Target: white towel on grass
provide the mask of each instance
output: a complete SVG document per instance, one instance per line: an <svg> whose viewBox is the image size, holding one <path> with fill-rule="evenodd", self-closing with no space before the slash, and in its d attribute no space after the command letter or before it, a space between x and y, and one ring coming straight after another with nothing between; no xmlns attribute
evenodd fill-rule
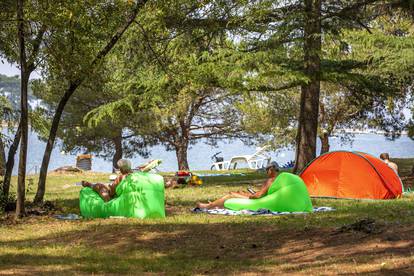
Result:
<svg viewBox="0 0 414 276"><path fill-rule="evenodd" d="M205 213L217 215L267 215L276 216L280 215L301 214L309 214L309 212L275 212L265 209L259 209L258 211L246 210L235 211L226 209L206 209L194 208L191 212L198 213ZM331 207L314 207L312 213L321 212L326 212L335 211L335 209Z"/></svg>

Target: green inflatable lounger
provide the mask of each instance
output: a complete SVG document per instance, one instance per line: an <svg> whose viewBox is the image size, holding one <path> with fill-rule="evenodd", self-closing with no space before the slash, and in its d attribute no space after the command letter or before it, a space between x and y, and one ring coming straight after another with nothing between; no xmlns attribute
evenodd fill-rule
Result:
<svg viewBox="0 0 414 276"><path fill-rule="evenodd" d="M80 191L80 209L81 215L85 218L107 218L111 216L119 216L133 218L165 218L164 193L164 180L162 176L156 174L140 172L136 172L127 176L116 188L116 197L108 202L104 202L100 195L87 186Z"/></svg>
<svg viewBox="0 0 414 276"><path fill-rule="evenodd" d="M306 186L300 177L291 173L283 172L278 175L270 187L267 194L261 198L257 199L252 199L234 198L226 200L224 203L225 208L237 211L242 210L251 210L256 211L260 209L267 209L276 212L312 212L313 209L311 200Z"/></svg>

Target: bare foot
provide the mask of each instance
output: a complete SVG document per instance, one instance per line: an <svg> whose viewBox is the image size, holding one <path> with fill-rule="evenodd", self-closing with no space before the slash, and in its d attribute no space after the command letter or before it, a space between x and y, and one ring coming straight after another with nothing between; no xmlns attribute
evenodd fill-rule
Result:
<svg viewBox="0 0 414 276"><path fill-rule="evenodd" d="M197 202L197 207L201 209L208 209L210 206L211 205L207 203L205 204L199 202L198 204Z"/></svg>

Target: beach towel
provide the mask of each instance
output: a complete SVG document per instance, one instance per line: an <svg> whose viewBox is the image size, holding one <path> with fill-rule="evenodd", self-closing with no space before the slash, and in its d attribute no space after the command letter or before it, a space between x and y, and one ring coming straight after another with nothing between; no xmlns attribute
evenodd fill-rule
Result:
<svg viewBox="0 0 414 276"><path fill-rule="evenodd" d="M194 208L191 212L198 213L204 213L216 215L227 215L231 216L240 215L259 215L278 216L282 215L303 214L309 214L309 212L275 212L265 209L260 209L256 211L248 210L244 210L236 211L225 209L206 209ZM331 207L314 207L312 213L316 213L325 212L335 211L335 209Z"/></svg>

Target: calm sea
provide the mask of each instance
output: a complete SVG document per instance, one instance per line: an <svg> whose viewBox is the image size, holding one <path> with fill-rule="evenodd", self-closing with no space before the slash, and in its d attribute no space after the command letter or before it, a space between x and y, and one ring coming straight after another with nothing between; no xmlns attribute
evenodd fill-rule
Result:
<svg viewBox="0 0 414 276"><path fill-rule="evenodd" d="M356 134L352 144L341 145L340 139L331 138L331 150L354 150L366 152L371 154L377 156L382 152L388 152L391 157L414 157L414 141L406 136L402 136L394 141L387 140L384 136L373 134ZM212 162L211 157L214 153L221 151L225 161L236 155L244 155L253 154L256 149L254 146L247 146L239 141L232 141L227 143L223 141L218 143L217 147L210 146L203 143L199 143L193 146L188 153L188 159L191 170L206 170L210 168ZM159 169L163 171L173 171L177 170L177 163L175 153L166 151L164 147L160 146L156 146L151 149L151 156L147 159L137 156L132 159L133 165L136 166L152 159L162 159L163 162ZM35 132L29 134L29 144L27 169L29 173L37 173L40 167L45 147L45 143L39 140ZM76 155L66 154L62 154L58 142L52 154L50 162L49 170L68 165L75 165ZM293 149L285 149L269 153L273 160L275 160L281 165L295 158ZM105 160L102 158L94 157L92 163L93 171L110 172L112 167L110 160ZM14 174L17 173L17 164L14 168ZM15 163L18 164L17 157Z"/></svg>

